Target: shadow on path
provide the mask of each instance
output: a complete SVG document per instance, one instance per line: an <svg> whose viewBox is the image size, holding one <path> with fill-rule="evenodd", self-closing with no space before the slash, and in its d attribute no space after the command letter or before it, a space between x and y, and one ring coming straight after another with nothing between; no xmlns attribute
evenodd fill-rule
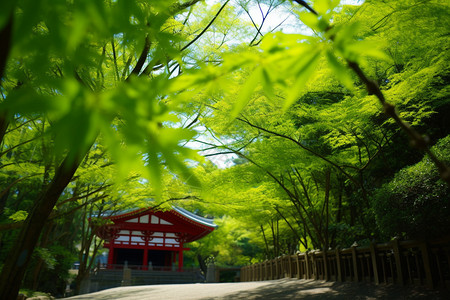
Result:
<svg viewBox="0 0 450 300"><path fill-rule="evenodd" d="M213 297L201 298L201 300L224 299L310 299L349 299L353 300L366 299L428 299L445 300L450 299L450 291L446 290L429 290L424 288L410 287L403 287L392 285L381 285L377 286L369 283L333 282L310 280L282 279L283 280L272 281L272 284L263 286L250 290L227 294L220 297Z"/></svg>
<svg viewBox="0 0 450 300"><path fill-rule="evenodd" d="M369 283L335 282L289 279L279 279L281 280L250 282L194 284L153 285L145 286L134 286L114 288L94 293L65 298L72 300L107 300L111 299L124 300L144 299L161 300L202 300L225 299L229 300L240 299L261 299L265 300L300 299L314 300L325 299L348 299L352 300L367 299L428 299L445 300L450 299L450 292L446 290L428 290L424 288L403 287L392 285L381 285L377 286Z"/></svg>

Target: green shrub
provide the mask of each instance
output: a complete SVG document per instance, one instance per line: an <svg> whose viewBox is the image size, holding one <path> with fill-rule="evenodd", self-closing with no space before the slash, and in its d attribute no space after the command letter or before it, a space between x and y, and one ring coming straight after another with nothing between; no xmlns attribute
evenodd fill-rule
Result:
<svg viewBox="0 0 450 300"><path fill-rule="evenodd" d="M442 181L436 168L432 161L427 156L421 161L414 165L404 168L398 172L390 182L382 186L376 193L373 199L373 207L380 232L385 236L382 238L390 238L396 236L413 239L434 238L448 234L450 227L450 192L449 185ZM448 165L450 161L450 135L439 141L433 148L438 157Z"/></svg>

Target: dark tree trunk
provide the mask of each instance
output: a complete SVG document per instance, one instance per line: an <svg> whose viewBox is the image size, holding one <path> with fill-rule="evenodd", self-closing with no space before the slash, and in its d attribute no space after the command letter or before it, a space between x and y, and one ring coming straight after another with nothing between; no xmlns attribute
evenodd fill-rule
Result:
<svg viewBox="0 0 450 300"><path fill-rule="evenodd" d="M206 275L207 271L207 267L205 261L201 255L199 253L197 256L200 268L202 272Z"/></svg>
<svg viewBox="0 0 450 300"><path fill-rule="evenodd" d="M266 258L267 260L270 256L269 248L267 239L265 233L263 226L264 225L260 225L261 231L264 239L266 252Z"/></svg>
<svg viewBox="0 0 450 300"><path fill-rule="evenodd" d="M38 261L33 271L32 280L32 284L31 286L32 290L38 290L39 285L39 281L42 269L44 265L44 260L38 257ZM53 222L47 222L38 247L45 248L47 247L50 234L51 234L53 227Z"/></svg>
<svg viewBox="0 0 450 300"><path fill-rule="evenodd" d="M3 78L5 69L6 69L6 65L10 51L11 47L12 34L13 28L13 14L14 14L13 10L12 10L9 15L8 20L4 26L0 31L0 40L2 44L0 48L0 80ZM4 137L1 134L1 129L0 132L0 137ZM0 129L2 128L1 125L1 120L0 123Z"/></svg>
<svg viewBox="0 0 450 300"><path fill-rule="evenodd" d="M0 214L1 216L4 212L5 206L6 208L6 203L10 193L10 189L6 189L8 190L0 191Z"/></svg>
<svg viewBox="0 0 450 300"><path fill-rule="evenodd" d="M0 47L0 85L3 78L5 72L6 66L7 61L11 47L12 32L13 26L13 11L11 11L10 15L7 22L4 26L0 31L0 43L2 44ZM9 124L7 117L7 112L0 112L0 145L2 142L7 128Z"/></svg>
<svg viewBox="0 0 450 300"><path fill-rule="evenodd" d="M27 267L29 263L33 251L39 239L42 230L59 197L71 180L81 161L90 147L77 153L80 155L71 156L70 153L58 168L52 181L47 188L38 198L31 212L25 222L13 247L10 251L8 255L0 275L0 299L11 300L16 299Z"/></svg>

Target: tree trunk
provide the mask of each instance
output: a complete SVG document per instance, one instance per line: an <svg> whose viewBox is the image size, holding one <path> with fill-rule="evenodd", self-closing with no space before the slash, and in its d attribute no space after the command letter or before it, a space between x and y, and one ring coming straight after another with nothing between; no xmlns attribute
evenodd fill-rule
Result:
<svg viewBox="0 0 450 300"><path fill-rule="evenodd" d="M11 43L13 27L13 11L11 11L7 22L4 26L0 31L0 41L2 42L2 46L0 48L0 85L3 79L9 54L11 47ZM9 122L7 118L7 113L4 111L0 113L0 144L1 144L5 135Z"/></svg>
<svg viewBox="0 0 450 300"><path fill-rule="evenodd" d="M71 180L81 161L88 151L90 147L80 151L74 156L70 152L58 168L52 181L45 191L44 190L38 198L33 208L20 232L15 244L8 255L0 275L0 299L16 299L27 267L42 230L59 197Z"/></svg>
<svg viewBox="0 0 450 300"><path fill-rule="evenodd" d="M331 172L329 168L326 172L325 194L326 218L325 226L324 231L325 229L325 243L324 247L327 251L328 249L330 244L329 237L329 200L330 186L330 182Z"/></svg>
<svg viewBox="0 0 450 300"><path fill-rule="evenodd" d="M197 257L199 264L200 268L203 273L206 277L207 271L207 267L205 261L200 253L199 255L198 253Z"/></svg>
<svg viewBox="0 0 450 300"><path fill-rule="evenodd" d="M0 191L0 217L4 212L4 210L6 206L6 203L10 193L10 188L6 189L8 190Z"/></svg>
<svg viewBox="0 0 450 300"><path fill-rule="evenodd" d="M38 258L38 261L33 271L32 281L32 285L31 286L32 290L38 290L39 284L39 279L41 274L42 268L44 265L44 261L40 258ZM50 234L53 228L53 222L47 222L45 227L47 227L42 235L42 236L38 247L45 248L47 247Z"/></svg>
<svg viewBox="0 0 450 300"><path fill-rule="evenodd" d="M263 226L264 225L260 225L261 230L265 244L266 254L266 259L270 257L270 255L268 243L265 233Z"/></svg>
<svg viewBox="0 0 450 300"><path fill-rule="evenodd" d="M0 31L0 41L2 41L2 47L0 47L0 80L2 79L5 72L7 60L12 46L11 44L13 28L13 22L14 10L12 9L9 15L6 23ZM2 121L5 119L0 118L0 138L4 138L3 137L2 132Z"/></svg>

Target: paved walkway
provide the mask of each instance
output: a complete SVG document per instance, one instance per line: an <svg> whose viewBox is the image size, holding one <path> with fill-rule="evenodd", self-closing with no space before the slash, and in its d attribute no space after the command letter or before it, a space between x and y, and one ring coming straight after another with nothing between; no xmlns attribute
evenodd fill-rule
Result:
<svg viewBox="0 0 450 300"><path fill-rule="evenodd" d="M165 300L178 300L243 299L274 299L278 300L285 299L349 299L353 300L364 299L396 299L440 299L445 300L450 298L450 291L432 291L416 288L406 288L389 285L376 286L371 284L361 283L343 283L308 280L286 279L255 282L221 283L197 284L152 285L144 286L120 287L89 294L66 298L72 300L105 300L114 299L127 300L142 299Z"/></svg>

